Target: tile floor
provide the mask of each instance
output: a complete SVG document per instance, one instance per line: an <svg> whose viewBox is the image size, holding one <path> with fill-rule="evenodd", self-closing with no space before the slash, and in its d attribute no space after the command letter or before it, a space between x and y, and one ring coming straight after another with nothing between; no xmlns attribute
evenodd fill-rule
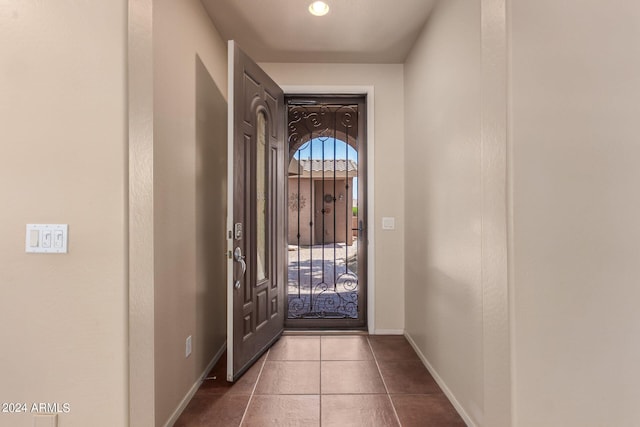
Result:
<svg viewBox="0 0 640 427"><path fill-rule="evenodd" d="M322 426L357 427L362 426L445 427L465 425L409 344L403 336L283 336L235 385L225 382L226 357L214 367L175 425L180 427L209 426L223 427Z"/></svg>

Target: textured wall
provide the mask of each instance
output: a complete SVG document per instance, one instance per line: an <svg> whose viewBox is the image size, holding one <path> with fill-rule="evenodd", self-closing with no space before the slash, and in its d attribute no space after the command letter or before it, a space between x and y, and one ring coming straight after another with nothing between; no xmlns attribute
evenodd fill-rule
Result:
<svg viewBox="0 0 640 427"><path fill-rule="evenodd" d="M405 162L406 261L405 265L406 299L406 331L474 424L483 425L483 300L481 258L482 211L481 128L481 70L480 1L453 1L437 2L421 36L405 64L405 121L406 125Z"/></svg>
<svg viewBox="0 0 640 427"><path fill-rule="evenodd" d="M511 0L511 105L514 217L515 402L516 426L640 426L640 412L637 405L640 386L640 318L638 314L640 263L640 194L636 186L640 179L640 156L638 108L640 97L640 3L620 0L556 2Z"/></svg>
<svg viewBox="0 0 640 427"><path fill-rule="evenodd" d="M4 1L0 4L0 192L3 202L0 218L0 343L0 402L69 403L71 412L59 414L60 426L119 426L127 424L127 303L126 264L127 150L126 67L127 1L79 2ZM69 223L69 253L63 255L25 254L25 227L27 223ZM0 426L20 427L33 426L33 414L20 415L0 413Z"/></svg>
<svg viewBox="0 0 640 427"><path fill-rule="evenodd" d="M211 23L200 2L196 0L182 1L156 0L153 8L154 76L154 212L155 302L155 386L156 426L164 424L226 340L226 239L225 235L226 207L226 105L227 67L226 46ZM185 359L185 340L190 334L193 338L193 354Z"/></svg>
<svg viewBox="0 0 640 427"><path fill-rule="evenodd" d="M405 65L406 115L406 212L407 222L406 245L406 314L407 334L468 425L511 426L511 372L508 235L510 196L508 192L507 87L507 18L504 0L479 0L475 1L438 1Z"/></svg>

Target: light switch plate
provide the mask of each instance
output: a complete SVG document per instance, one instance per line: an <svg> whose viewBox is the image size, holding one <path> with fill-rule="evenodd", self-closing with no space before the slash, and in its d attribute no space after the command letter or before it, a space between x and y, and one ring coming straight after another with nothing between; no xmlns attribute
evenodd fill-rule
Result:
<svg viewBox="0 0 640 427"><path fill-rule="evenodd" d="M68 253L68 224L27 224L26 229L26 234L25 249L27 253Z"/></svg>
<svg viewBox="0 0 640 427"><path fill-rule="evenodd" d="M393 217L383 217L382 220L382 229L385 230L395 230L395 218Z"/></svg>

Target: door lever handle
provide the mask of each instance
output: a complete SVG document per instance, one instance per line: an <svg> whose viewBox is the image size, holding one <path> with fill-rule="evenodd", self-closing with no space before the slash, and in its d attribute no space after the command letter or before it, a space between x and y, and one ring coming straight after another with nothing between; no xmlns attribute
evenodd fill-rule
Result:
<svg viewBox="0 0 640 427"><path fill-rule="evenodd" d="M236 247L234 251L234 257L235 261L241 263L242 272L240 276L240 279L245 275L247 268L245 260L245 256L242 255L242 251L240 247ZM239 279L234 282L234 288L236 289L240 289L241 285L241 281Z"/></svg>

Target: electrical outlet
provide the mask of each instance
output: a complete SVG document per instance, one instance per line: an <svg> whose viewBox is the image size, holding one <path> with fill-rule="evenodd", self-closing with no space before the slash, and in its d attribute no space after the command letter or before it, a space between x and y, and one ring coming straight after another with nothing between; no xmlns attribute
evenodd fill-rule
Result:
<svg viewBox="0 0 640 427"><path fill-rule="evenodd" d="M192 351L192 336L188 336L186 339L185 356L185 358L189 357Z"/></svg>
<svg viewBox="0 0 640 427"><path fill-rule="evenodd" d="M40 414L34 416L34 427L58 427L58 418L57 414Z"/></svg>

